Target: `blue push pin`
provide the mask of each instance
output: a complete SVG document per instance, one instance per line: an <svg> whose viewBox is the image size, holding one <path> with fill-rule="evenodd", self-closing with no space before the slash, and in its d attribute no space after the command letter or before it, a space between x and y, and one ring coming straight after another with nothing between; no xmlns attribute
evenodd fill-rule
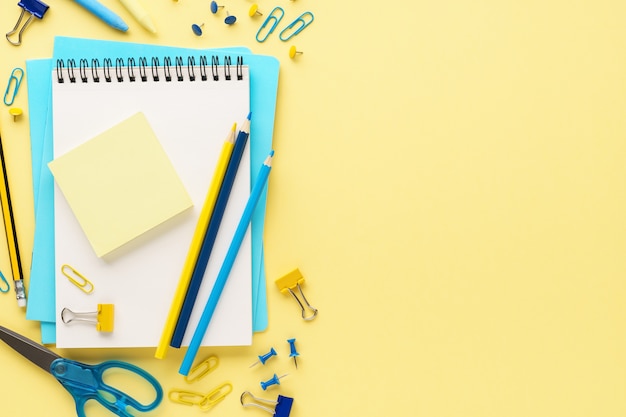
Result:
<svg viewBox="0 0 626 417"><path fill-rule="evenodd" d="M281 375L280 377L275 374L274 374L272 378L265 382L261 381L260 384L263 390L265 390L269 387L273 385L280 385L280 379L288 375L288 374Z"/></svg>
<svg viewBox="0 0 626 417"><path fill-rule="evenodd" d="M199 25L197 24L192 24L191 28L192 28L193 33L198 36L201 36L203 32L202 31L202 26L205 24L203 23Z"/></svg>
<svg viewBox="0 0 626 417"><path fill-rule="evenodd" d="M298 367L297 360L297 356L299 356L299 354L296 349L295 344L296 339L294 338L286 340L290 346L290 353L289 357L293 357L296 369Z"/></svg>
<svg viewBox="0 0 626 417"><path fill-rule="evenodd" d="M213 14L216 14L220 8L222 8L225 6L219 6L216 1L212 1L210 5L210 9Z"/></svg>
<svg viewBox="0 0 626 417"><path fill-rule="evenodd" d="M272 356L276 356L277 354L273 347L272 347L269 352L263 355L258 356L259 360L254 363L251 366L250 364L250 368L254 366L259 363L263 364L264 365L268 359L269 360Z"/></svg>
<svg viewBox="0 0 626 417"><path fill-rule="evenodd" d="M225 24L230 25L234 24L236 22L237 18L235 16L229 15L224 19Z"/></svg>

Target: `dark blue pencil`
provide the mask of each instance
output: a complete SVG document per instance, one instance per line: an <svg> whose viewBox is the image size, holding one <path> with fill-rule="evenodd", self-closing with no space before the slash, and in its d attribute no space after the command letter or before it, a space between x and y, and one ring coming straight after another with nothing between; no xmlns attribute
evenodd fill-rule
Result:
<svg viewBox="0 0 626 417"><path fill-rule="evenodd" d="M251 114L250 113L241 128L236 139L234 148L216 201L213 213L212 213L192 275L187 291L174 331L170 344L171 347L180 348L205 272L232 189L245 148L248 141Z"/></svg>

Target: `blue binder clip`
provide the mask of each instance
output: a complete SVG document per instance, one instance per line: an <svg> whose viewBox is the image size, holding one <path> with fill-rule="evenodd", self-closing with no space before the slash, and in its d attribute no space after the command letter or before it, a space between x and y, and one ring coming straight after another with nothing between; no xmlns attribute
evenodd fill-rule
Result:
<svg viewBox="0 0 626 417"><path fill-rule="evenodd" d="M19 46L21 42L22 35L25 29L30 23L34 16L41 20L50 6L38 0L20 0L17 5L23 9L14 28L10 32L6 33L6 38L12 45ZM26 12L30 13L30 15L20 30L20 25ZM17 42L10 39L10 37L19 31Z"/></svg>
<svg viewBox="0 0 626 417"><path fill-rule="evenodd" d="M275 29L280 21L283 17L285 13L283 8L277 5L270 13L261 26L257 32L256 37L257 42L264 42ZM271 25L266 33L263 36L262 33L271 22Z"/></svg>
<svg viewBox="0 0 626 417"><path fill-rule="evenodd" d="M268 400L255 397L250 392L246 391L241 395L240 399L242 406L247 407L254 406L268 412L276 417L288 417L292 407L294 399L290 397L279 395L276 401ZM244 398L247 396L251 397L253 401L244 402ZM264 405L261 405L261 403L273 405L274 409Z"/></svg>
<svg viewBox="0 0 626 417"><path fill-rule="evenodd" d="M280 40L285 41L290 39L299 33L312 23L314 19L314 14L308 11L303 13L299 16L292 22L280 32L279 36Z"/></svg>

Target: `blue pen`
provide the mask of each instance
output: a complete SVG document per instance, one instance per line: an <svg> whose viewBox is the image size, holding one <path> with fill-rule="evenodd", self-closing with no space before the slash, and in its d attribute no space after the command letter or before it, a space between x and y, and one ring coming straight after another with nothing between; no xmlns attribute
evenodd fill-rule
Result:
<svg viewBox="0 0 626 417"><path fill-rule="evenodd" d="M189 374L190 370L205 334L220 297L239 251L258 201L266 185L271 169L271 165L274 151L271 151L269 155L265 160L259 172L256 183L253 188L224 260L199 321L187 351L180 366L179 373L185 376Z"/></svg>
<svg viewBox="0 0 626 417"><path fill-rule="evenodd" d="M183 303L175 327L170 344L171 347L177 348L181 347L183 338L208 264L226 208L238 170L249 136L251 113L249 113L238 134L232 154L228 164L208 226L197 258Z"/></svg>
<svg viewBox="0 0 626 417"><path fill-rule="evenodd" d="M119 16L96 0L74 0L75 2L83 7L106 23L112 27L121 31L128 31L128 25Z"/></svg>

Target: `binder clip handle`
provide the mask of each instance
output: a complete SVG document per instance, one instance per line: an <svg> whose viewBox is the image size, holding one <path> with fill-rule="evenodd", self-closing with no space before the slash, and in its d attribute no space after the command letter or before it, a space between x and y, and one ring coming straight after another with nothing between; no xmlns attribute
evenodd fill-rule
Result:
<svg viewBox="0 0 626 417"><path fill-rule="evenodd" d="M22 36L25 29L31 22L34 16L35 18L42 19L47 11L49 6L39 0L20 0L17 5L22 8L20 15L16 24L11 31L6 33L6 40L13 45L18 46L21 44ZM27 12L31 14L20 28L21 23L24 17ZM10 38L16 33L18 33L18 38L16 42Z"/></svg>
<svg viewBox="0 0 626 417"><path fill-rule="evenodd" d="M301 309L302 318L306 321L311 321L318 315L318 309L312 306L305 297L303 292L301 286L305 281L299 269L296 269L275 281L276 284L282 293L289 293L297 302ZM297 289L302 299L302 302L298 297L294 290ZM311 312L307 317L307 308Z"/></svg>

